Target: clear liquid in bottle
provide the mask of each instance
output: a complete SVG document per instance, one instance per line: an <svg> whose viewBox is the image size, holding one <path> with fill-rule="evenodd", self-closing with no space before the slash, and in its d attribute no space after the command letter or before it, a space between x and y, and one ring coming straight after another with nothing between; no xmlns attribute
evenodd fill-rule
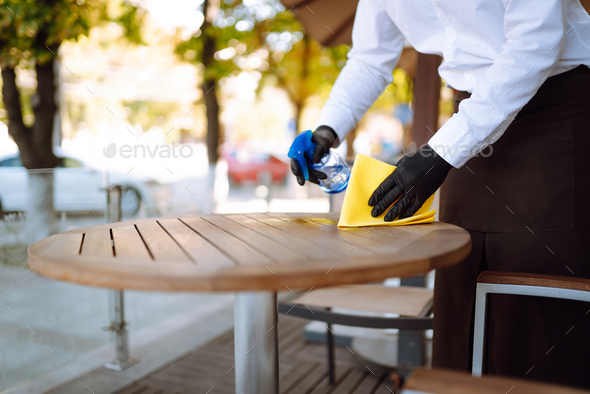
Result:
<svg viewBox="0 0 590 394"><path fill-rule="evenodd" d="M326 174L327 178L320 181L320 188L327 193L338 193L346 189L349 179L351 171L347 163L336 153L331 151L325 155L319 163L314 163L310 161L309 165L313 168Z"/></svg>

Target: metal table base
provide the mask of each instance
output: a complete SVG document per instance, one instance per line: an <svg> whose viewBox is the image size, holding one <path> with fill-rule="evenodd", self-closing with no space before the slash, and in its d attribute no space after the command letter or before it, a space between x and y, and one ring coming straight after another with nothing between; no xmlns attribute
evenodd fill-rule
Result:
<svg viewBox="0 0 590 394"><path fill-rule="evenodd" d="M257 394L261 393L278 394L278 361L277 294L273 292L242 292L235 295L234 304L235 367L236 385L236 394Z"/></svg>

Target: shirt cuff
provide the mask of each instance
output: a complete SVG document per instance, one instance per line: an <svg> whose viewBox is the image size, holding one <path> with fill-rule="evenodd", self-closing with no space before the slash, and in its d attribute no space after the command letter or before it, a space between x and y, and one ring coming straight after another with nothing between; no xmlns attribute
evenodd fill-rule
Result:
<svg viewBox="0 0 590 394"><path fill-rule="evenodd" d="M317 122L316 127L323 125L329 126L335 131L339 138L340 144L344 141L349 131L355 127L355 122L349 110L344 110L337 107L325 106L322 109L320 116Z"/></svg>
<svg viewBox="0 0 590 394"><path fill-rule="evenodd" d="M455 168L460 168L472 157L479 152L476 150L480 142L470 134L466 126L455 114L448 120L428 142L428 143L436 153Z"/></svg>

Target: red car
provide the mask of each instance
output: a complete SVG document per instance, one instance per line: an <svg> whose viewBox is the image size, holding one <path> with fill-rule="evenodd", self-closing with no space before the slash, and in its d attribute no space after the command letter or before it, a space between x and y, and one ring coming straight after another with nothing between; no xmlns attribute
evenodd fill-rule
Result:
<svg viewBox="0 0 590 394"><path fill-rule="evenodd" d="M263 173L270 173L272 176L272 182L277 183L284 182L290 170L289 165L272 154L238 149L240 150L233 150L223 154L224 158L228 164L228 176L231 182L235 184L239 184L245 181L250 181L260 183L263 178Z"/></svg>

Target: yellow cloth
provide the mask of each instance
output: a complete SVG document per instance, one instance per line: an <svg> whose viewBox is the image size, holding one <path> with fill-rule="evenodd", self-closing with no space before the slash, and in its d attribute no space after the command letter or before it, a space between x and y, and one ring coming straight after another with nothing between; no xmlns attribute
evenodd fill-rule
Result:
<svg viewBox="0 0 590 394"><path fill-rule="evenodd" d="M412 217L404 219L398 219L391 222L385 222L384 217L387 210L381 215L375 218L371 216L372 207L368 205L369 198L374 191L387 176L389 176L396 167L367 156L362 154L358 154L354 162L344 200L338 227L388 226L395 226L428 223L434 221L435 210L430 210L434 195L429 197L419 210Z"/></svg>

